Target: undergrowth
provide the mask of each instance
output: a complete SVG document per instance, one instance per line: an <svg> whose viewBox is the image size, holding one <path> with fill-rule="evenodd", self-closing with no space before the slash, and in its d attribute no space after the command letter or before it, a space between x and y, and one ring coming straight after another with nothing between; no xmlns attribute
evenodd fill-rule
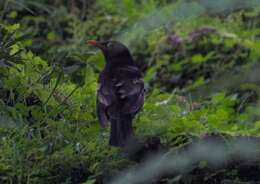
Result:
<svg viewBox="0 0 260 184"><path fill-rule="evenodd" d="M109 130L103 130L99 127L95 109L96 79L104 64L104 59L100 53L96 53L85 45L86 39L97 39L122 38L128 41L124 36L127 31L135 31L134 42L128 42L134 58L145 74L146 92L145 104L142 110L137 116L134 123L136 135L142 142L152 137L158 138L163 148L169 150L191 142L206 135L249 136L260 137L259 85L260 33L259 8L239 9L224 16L220 14L197 16L149 31L140 30L134 27L157 11L172 5L173 1L122 1L110 0L88 3L84 1L66 1L58 0L54 2L44 1L5 1L0 2L0 170L0 183L83 183L87 184L106 183L126 169L139 164L136 160L130 159L126 152L108 145ZM173 183L182 182L181 178L175 179ZM236 175L236 183L240 182L239 175ZM172 7L178 7L178 2Z"/></svg>

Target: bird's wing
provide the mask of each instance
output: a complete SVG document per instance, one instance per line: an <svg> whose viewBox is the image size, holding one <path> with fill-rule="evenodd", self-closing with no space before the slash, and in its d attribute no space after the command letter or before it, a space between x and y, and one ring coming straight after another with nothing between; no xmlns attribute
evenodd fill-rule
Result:
<svg viewBox="0 0 260 184"><path fill-rule="evenodd" d="M100 123L102 127L107 127L108 125L109 117L108 112L108 108L112 105L114 98L115 100L114 93L109 85L107 85L101 81L100 80L97 86L97 102L96 100L97 115Z"/></svg>
<svg viewBox="0 0 260 184"><path fill-rule="evenodd" d="M115 82L115 86L117 89L117 93L119 97L120 101L122 101L122 105L121 110L124 114L134 114L138 112L142 107L144 102L144 85L143 78L141 73L137 67L127 66L129 67L120 68L119 71L116 83Z"/></svg>
<svg viewBox="0 0 260 184"><path fill-rule="evenodd" d="M101 103L100 103L97 98L96 109L98 118L101 126L103 127L107 127L109 123L108 118L108 116L106 112L107 110L106 106L105 106Z"/></svg>
<svg viewBox="0 0 260 184"><path fill-rule="evenodd" d="M142 107L144 102L144 86L143 77L141 73L137 67L129 66L125 67L125 66L118 69L115 77L111 79L105 78L102 80L103 76L99 81L97 89L97 113L101 126L106 127L108 124L109 119L117 117L121 112L125 114L134 114L138 112Z"/></svg>

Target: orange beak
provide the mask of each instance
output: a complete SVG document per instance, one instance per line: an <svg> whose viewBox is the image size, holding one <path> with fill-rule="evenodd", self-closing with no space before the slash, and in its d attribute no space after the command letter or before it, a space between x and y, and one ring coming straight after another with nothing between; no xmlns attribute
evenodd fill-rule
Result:
<svg viewBox="0 0 260 184"><path fill-rule="evenodd" d="M92 45L101 49L105 49L105 46L103 45L99 42L95 40L88 40L87 43L88 44Z"/></svg>

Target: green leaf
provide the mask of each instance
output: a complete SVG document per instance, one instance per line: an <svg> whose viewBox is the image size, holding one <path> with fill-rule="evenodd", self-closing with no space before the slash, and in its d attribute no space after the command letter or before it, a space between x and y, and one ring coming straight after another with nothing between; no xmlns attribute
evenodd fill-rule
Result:
<svg viewBox="0 0 260 184"><path fill-rule="evenodd" d="M25 34L12 40L8 42L6 42L8 43L4 45L7 47L9 47L13 45L18 42L23 41L31 37L31 35L29 34Z"/></svg>
<svg viewBox="0 0 260 184"><path fill-rule="evenodd" d="M11 11L8 15L9 18L11 18L15 19L17 16L17 11Z"/></svg>
<svg viewBox="0 0 260 184"><path fill-rule="evenodd" d="M80 65L75 64L73 65L64 67L63 69L64 73L68 74L72 74L76 72L80 67Z"/></svg>
<svg viewBox="0 0 260 184"><path fill-rule="evenodd" d="M104 67L105 63L105 59L102 53L100 52L96 54L91 56L88 58L88 62L92 64L93 65L94 65L100 70Z"/></svg>
<svg viewBox="0 0 260 184"><path fill-rule="evenodd" d="M50 32L47 34L47 38L50 42L51 41L55 40L56 36L55 32Z"/></svg>
<svg viewBox="0 0 260 184"><path fill-rule="evenodd" d="M204 58L201 54L197 54L193 56L192 57L192 63L197 64L203 63L206 59L205 58L205 56Z"/></svg>
<svg viewBox="0 0 260 184"><path fill-rule="evenodd" d="M20 24L15 24L6 26L5 27L8 31L9 32L13 32L19 29L20 28Z"/></svg>
<svg viewBox="0 0 260 184"><path fill-rule="evenodd" d="M219 93L211 98L213 99L212 100L213 104L217 104L222 102L225 98L226 94L225 96L225 93Z"/></svg>
<svg viewBox="0 0 260 184"><path fill-rule="evenodd" d="M96 182L96 180L94 179L90 179L92 180L88 180L82 184L95 184Z"/></svg>
<svg viewBox="0 0 260 184"><path fill-rule="evenodd" d="M18 45L16 44L15 44L11 46L11 49L10 54L13 55L17 53L20 49Z"/></svg>

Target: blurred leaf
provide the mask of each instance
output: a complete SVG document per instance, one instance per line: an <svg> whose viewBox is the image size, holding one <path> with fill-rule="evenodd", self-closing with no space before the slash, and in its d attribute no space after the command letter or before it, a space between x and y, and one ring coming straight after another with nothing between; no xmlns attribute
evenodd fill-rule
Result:
<svg viewBox="0 0 260 184"><path fill-rule="evenodd" d="M201 54L197 54L193 56L192 57L192 62L196 64L197 64L201 63L205 61L205 59Z"/></svg>

